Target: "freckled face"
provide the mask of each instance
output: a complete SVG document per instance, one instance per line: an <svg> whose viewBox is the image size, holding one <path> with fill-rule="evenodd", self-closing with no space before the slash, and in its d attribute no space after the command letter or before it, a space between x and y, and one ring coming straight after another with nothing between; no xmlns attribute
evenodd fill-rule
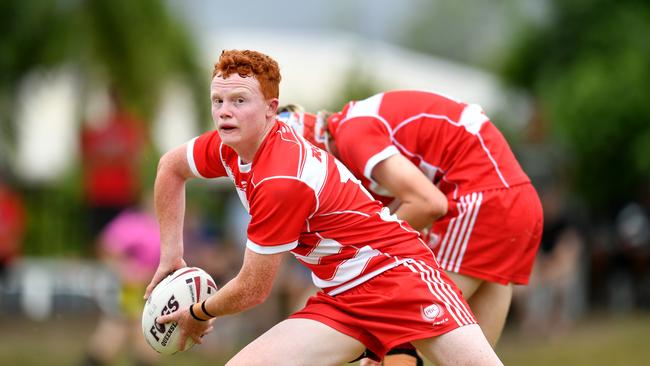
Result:
<svg viewBox="0 0 650 366"><path fill-rule="evenodd" d="M234 73L225 79L218 75L213 78L211 85L211 103L212 117L222 141L227 145L232 147L241 154L243 152L251 153L251 148L253 156L259 145L264 138L275 113L273 109L273 103L277 103L277 99L272 100L270 104L263 96L259 82L255 77L241 77L238 73Z"/></svg>

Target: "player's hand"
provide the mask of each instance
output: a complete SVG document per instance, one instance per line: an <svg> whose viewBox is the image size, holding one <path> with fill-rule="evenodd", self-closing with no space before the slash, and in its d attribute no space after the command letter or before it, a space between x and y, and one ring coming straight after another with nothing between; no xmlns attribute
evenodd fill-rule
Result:
<svg viewBox="0 0 650 366"><path fill-rule="evenodd" d="M161 261L151 281L148 285L145 292L144 297L145 300L148 299L155 286L167 276L172 273L176 270L180 268L187 267L186 263L183 258L179 258L168 262Z"/></svg>
<svg viewBox="0 0 650 366"><path fill-rule="evenodd" d="M369 358L363 358L360 362L359 366L382 366L382 364L381 362L377 362Z"/></svg>
<svg viewBox="0 0 650 366"><path fill-rule="evenodd" d="M204 321L199 321L193 318L192 317L189 311L189 306L169 314L161 316L156 319L156 323L163 324L171 322L176 322L180 328L179 339L179 343L180 351L184 351L186 346L187 339L190 338L197 344L201 344L203 336L207 334L213 330L213 326L214 318Z"/></svg>

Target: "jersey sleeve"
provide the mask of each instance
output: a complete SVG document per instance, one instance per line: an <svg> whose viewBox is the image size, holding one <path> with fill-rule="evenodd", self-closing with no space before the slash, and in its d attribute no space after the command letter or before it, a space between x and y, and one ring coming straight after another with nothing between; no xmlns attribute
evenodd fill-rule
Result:
<svg viewBox="0 0 650 366"><path fill-rule="evenodd" d="M187 160L190 167L196 177L209 179L225 176L227 175L220 155L221 145L221 141L220 137L216 131L210 131L191 140L187 144Z"/></svg>
<svg viewBox="0 0 650 366"><path fill-rule="evenodd" d="M346 121L339 127L336 137L336 145L342 162L358 177L363 176L372 181L372 170L377 164L391 156L400 153L392 143L388 129L379 119L372 117L357 117Z"/></svg>
<svg viewBox="0 0 650 366"><path fill-rule="evenodd" d="M295 178L275 178L261 182L255 188L250 199L250 210L251 220L248 227L248 236L247 247L254 252L261 254L274 254L294 249L298 244L298 240L309 216L314 212L316 205L316 196L314 191L306 184Z"/></svg>

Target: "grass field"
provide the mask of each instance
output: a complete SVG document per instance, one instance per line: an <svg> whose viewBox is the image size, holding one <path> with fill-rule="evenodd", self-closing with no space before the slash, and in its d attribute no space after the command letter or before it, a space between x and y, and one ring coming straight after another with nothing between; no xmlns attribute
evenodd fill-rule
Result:
<svg viewBox="0 0 650 366"><path fill-rule="evenodd" d="M650 313L645 313L618 317L608 316L592 316L582 321L573 329L560 336L550 339L544 339L532 337L522 338L513 330L507 330L498 347L497 351L506 365L536 366L540 365L603 366L608 365L641 366L650 365ZM78 364L83 352L85 343L94 325L94 318L69 319L60 317L46 322L34 322L6 315L0 315L0 365L16 365L27 366L34 365L69 366ZM223 365L225 356L209 349L210 345L202 345L185 353L160 359L162 365L184 366ZM125 353L121 358L114 363L114 366L131 365Z"/></svg>

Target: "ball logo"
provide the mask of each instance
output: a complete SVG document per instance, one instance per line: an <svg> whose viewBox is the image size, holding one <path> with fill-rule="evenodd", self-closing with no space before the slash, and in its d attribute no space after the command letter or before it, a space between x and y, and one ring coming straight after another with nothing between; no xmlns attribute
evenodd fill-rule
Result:
<svg viewBox="0 0 650 366"><path fill-rule="evenodd" d="M178 323L172 323L167 330L166 324L160 324L154 321L154 323L149 330L150 333L156 341L165 346ZM161 316L169 314L179 309L180 307L179 303L173 294L169 299L166 305L160 313ZM163 333L162 342L160 337Z"/></svg>
<svg viewBox="0 0 650 366"><path fill-rule="evenodd" d="M440 307L436 304L432 304L423 309L422 313L424 318L427 320L433 321L434 320L440 316L442 312Z"/></svg>

